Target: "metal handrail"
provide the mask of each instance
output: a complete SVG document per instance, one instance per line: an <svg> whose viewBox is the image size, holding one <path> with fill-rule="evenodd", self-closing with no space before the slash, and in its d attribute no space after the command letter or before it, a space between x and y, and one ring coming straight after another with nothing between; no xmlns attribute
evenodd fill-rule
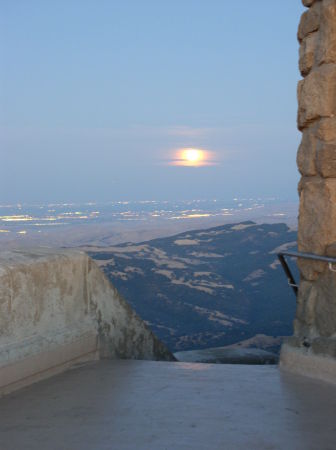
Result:
<svg viewBox="0 0 336 450"><path fill-rule="evenodd" d="M285 256L300 258L318 261L324 262L328 263L329 270L336 272L336 268L332 265L336 264L336 258L313 254L314 253L307 253L295 251L284 251L277 254L283 269L287 277L289 286L291 286L296 296L298 295L298 286L291 271L285 258Z"/></svg>

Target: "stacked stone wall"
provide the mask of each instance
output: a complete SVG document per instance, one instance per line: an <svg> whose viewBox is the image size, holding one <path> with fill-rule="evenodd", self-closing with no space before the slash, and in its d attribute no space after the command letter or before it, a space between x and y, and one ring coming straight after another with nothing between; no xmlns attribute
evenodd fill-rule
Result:
<svg viewBox="0 0 336 450"><path fill-rule="evenodd" d="M300 44L299 67L303 78L298 84L298 126L302 133L302 138L297 157L298 168L302 176L299 185L300 206L298 243L299 251L335 256L336 244L336 0L304 0L303 4L308 7L301 18L298 31L298 39ZM336 278L325 263L317 263L299 260L299 266L302 279L300 291L297 317L295 323L295 331L297 335L311 338L336 335Z"/></svg>
<svg viewBox="0 0 336 450"><path fill-rule="evenodd" d="M298 30L298 39L300 44L299 57L299 67L302 77L298 84L298 127L302 134L302 140L297 153L297 163L301 176L299 187L300 208L299 212L298 251L327 256L336 256L336 0L301 0L307 8L301 18ZM298 259L301 277L296 318L294 324L294 338L287 342L289 346L301 351L306 357L325 356L336 360L336 273L331 271L326 263ZM281 360L286 361L286 349L286 345ZM296 365L295 358L289 363Z"/></svg>

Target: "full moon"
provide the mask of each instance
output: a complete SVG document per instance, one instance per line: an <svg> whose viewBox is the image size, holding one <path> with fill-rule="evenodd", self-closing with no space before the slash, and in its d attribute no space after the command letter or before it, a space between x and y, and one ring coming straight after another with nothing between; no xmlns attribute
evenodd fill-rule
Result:
<svg viewBox="0 0 336 450"><path fill-rule="evenodd" d="M191 148L187 148L189 149L185 149L182 154L182 159L183 159L190 162L191 163L196 163L203 160L204 158L204 153L202 150Z"/></svg>
<svg viewBox="0 0 336 450"><path fill-rule="evenodd" d="M214 153L210 151L202 149L196 148L185 147L178 150L174 152L172 160L169 164L174 166L197 167L211 166L217 164L214 160Z"/></svg>

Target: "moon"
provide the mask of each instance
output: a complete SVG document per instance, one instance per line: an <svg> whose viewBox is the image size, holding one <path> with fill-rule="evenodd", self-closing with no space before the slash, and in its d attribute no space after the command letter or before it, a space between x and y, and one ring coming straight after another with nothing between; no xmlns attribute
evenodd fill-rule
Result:
<svg viewBox="0 0 336 450"><path fill-rule="evenodd" d="M173 166L196 167L201 167L217 165L214 152L198 148L184 147L174 151L172 158L168 164Z"/></svg>
<svg viewBox="0 0 336 450"><path fill-rule="evenodd" d="M203 160L205 156L203 151L199 149L192 148L188 148L188 149L183 150L182 155L181 154L182 159L187 161L191 163L197 163Z"/></svg>

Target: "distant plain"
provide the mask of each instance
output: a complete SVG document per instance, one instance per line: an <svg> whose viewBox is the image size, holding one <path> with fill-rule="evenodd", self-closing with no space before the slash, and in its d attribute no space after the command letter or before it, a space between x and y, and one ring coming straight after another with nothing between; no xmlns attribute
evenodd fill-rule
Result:
<svg viewBox="0 0 336 450"><path fill-rule="evenodd" d="M90 245L102 247L127 242L140 242L156 238L166 237L189 230L207 228L220 225L250 220L260 223L285 223L292 229L297 229L297 203L293 201L285 201L272 198L266 199L237 198L229 200L212 199L208 200L172 201L155 201L151 200L135 201L113 201L104 203L94 202L79 203L65 202L59 202L44 204L24 204L0 205L0 249L41 246L58 247L74 247Z"/></svg>

